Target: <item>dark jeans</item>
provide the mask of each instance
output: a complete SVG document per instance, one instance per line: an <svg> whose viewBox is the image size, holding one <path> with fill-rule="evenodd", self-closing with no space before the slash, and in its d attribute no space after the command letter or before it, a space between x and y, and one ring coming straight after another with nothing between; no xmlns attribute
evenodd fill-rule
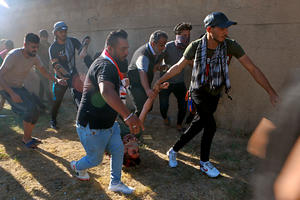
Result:
<svg viewBox="0 0 300 200"><path fill-rule="evenodd" d="M4 91L0 91L0 93L7 101L11 106L12 107L12 111L21 116L24 121L28 123L35 124L39 118L39 114L42 109L43 106L39 100L39 98L32 93L31 93L26 89L23 87L21 88L12 88L13 91L18 95L19 95L22 100L22 102L20 103L16 103L13 101L8 93Z"/></svg>
<svg viewBox="0 0 300 200"><path fill-rule="evenodd" d="M167 119L168 116L167 116L169 105L169 97L172 92L175 96L177 100L178 108L177 121L177 125L181 125L184 119L186 114L187 104L185 100L185 97L187 90L184 82L181 83L171 84L170 84L168 88L163 90L159 93L160 108L160 112L163 118L166 119Z"/></svg>
<svg viewBox="0 0 300 200"><path fill-rule="evenodd" d="M50 104L52 101L52 96L49 85L49 80L42 76L40 76L40 81L39 96L40 100L43 101L44 97L45 94L46 96L46 97Z"/></svg>
<svg viewBox="0 0 300 200"><path fill-rule="evenodd" d="M139 116L148 97L143 87L138 85L131 85L129 88L129 94L131 98L133 101L135 108L135 115L136 113L138 117Z"/></svg>
<svg viewBox="0 0 300 200"><path fill-rule="evenodd" d="M196 107L197 112L193 120L188 128L180 138L173 147L174 151L178 152L181 148L197 135L204 127L204 130L201 142L201 160L205 162L209 160L210 150L212 142L216 129L216 123L213 115L216 110L218 103L220 95L214 96L210 94L206 91L202 89L192 91L192 98L194 103Z"/></svg>
<svg viewBox="0 0 300 200"><path fill-rule="evenodd" d="M51 111L51 116L52 120L56 120L58 113L59 108L61 104L65 93L68 87L70 88L71 95L78 110L78 106L79 107L82 95L82 93L78 91L74 88L72 86L72 80L68 80L68 86L64 86L59 84L53 83L52 91L53 93L53 103Z"/></svg>

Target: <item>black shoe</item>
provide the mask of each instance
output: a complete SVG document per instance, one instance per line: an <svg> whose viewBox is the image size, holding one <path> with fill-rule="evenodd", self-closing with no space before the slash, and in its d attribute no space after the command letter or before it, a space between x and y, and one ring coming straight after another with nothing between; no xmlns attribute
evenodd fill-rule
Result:
<svg viewBox="0 0 300 200"><path fill-rule="evenodd" d="M170 117L167 117L167 118L163 120L164 125L166 126L170 126L171 122L170 124Z"/></svg>
<svg viewBox="0 0 300 200"><path fill-rule="evenodd" d="M50 127L53 129L58 129L56 122L56 120L51 120L50 123Z"/></svg>

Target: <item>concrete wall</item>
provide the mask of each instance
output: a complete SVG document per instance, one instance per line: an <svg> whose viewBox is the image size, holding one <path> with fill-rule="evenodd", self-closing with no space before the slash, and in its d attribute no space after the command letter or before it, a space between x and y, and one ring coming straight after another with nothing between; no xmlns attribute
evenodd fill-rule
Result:
<svg viewBox="0 0 300 200"><path fill-rule="evenodd" d="M10 9L0 8L0 38L9 38L14 40L18 46L22 46L22 40L26 32L36 32L43 27L51 32L54 21L63 20L69 25L69 34L81 39L86 34L91 36L93 41L90 47L94 52L103 48L105 37L109 31L122 28L128 31L130 46L130 58L133 52L137 47L146 42L153 31L159 29L166 31L170 34L170 40L174 37L172 30L175 24L184 21L192 22L194 28L192 32L192 40L204 32L202 21L207 14L213 11L222 11L231 19L237 21L238 25L230 28L230 36L238 41L247 53L266 75L276 90L280 90L281 86L288 71L298 66L299 58L299 42L298 38L300 27L299 0L251 0L188 0L184 1L176 0L87 0L10 0ZM216 116L219 126L227 129L251 131L262 117L266 114L267 110L271 109L268 96L263 89L259 87L237 60L233 60L230 69L233 101L228 100L224 95L221 101ZM175 116L175 109L170 113ZM171 106L177 106L172 101Z"/></svg>

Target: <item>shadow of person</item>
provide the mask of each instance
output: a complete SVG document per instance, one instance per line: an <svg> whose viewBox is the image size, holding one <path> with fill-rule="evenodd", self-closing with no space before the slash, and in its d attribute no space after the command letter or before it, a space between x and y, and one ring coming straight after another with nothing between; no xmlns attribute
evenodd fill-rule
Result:
<svg viewBox="0 0 300 200"><path fill-rule="evenodd" d="M211 157L211 161L216 167L221 169L221 176L213 179L206 176L200 170L199 161L200 153L201 133L186 145L177 155L178 165L176 168L170 168L168 164L168 157L166 153L175 143L180 136L176 129L164 128L160 121L162 120L152 120L150 124L146 123L145 131L142 136L144 138L140 150L141 163L138 167L132 168L124 168L123 171L129 173L132 178L146 187L150 188L150 191L144 191L144 195L148 195L155 199L199 199L200 195L204 199L247 199L250 195L249 184L247 180L249 176L249 171L246 167L248 163L246 150L241 148L244 142L246 145L246 140L241 143L242 138L238 139L234 138L217 133L218 138L213 145L214 152ZM241 145L233 149L237 152L225 151L229 156L224 157L222 153L231 146L228 144L239 142ZM244 168L240 169L242 165Z"/></svg>
<svg viewBox="0 0 300 200"><path fill-rule="evenodd" d="M31 195L26 192L24 188L19 182L19 181L14 178L7 170L1 167L0 168L0 175L1 173L0 180L0 199L32 199ZM17 191L19 192L14 192Z"/></svg>
<svg viewBox="0 0 300 200"><path fill-rule="evenodd" d="M122 167L124 172L130 174L130 178L134 179L133 182L137 182L143 186L136 187L137 197L144 198L159 199L193 199L195 195L200 194L198 186L197 179L200 178L199 170L191 166L180 163L180 168L169 168L166 160L161 153L148 147L140 148L141 159L141 163L136 167L126 168ZM190 193L187 191L194 191L190 196L184 193ZM186 191L184 190L189 189Z"/></svg>
<svg viewBox="0 0 300 200"><path fill-rule="evenodd" d="M48 199L55 197L58 197L53 199L61 199L70 198L67 196L72 196L72 199L83 194L90 190L89 187L82 186L80 181L78 181L74 178L70 177L70 170L68 161L48 152L43 149L32 150L25 147L22 143L22 134L21 134L14 130L16 123L9 127L1 121L0 123L1 127L0 134L0 142L4 147L5 151L11 159L12 165L11 171L8 170L8 172L20 178L22 181L24 187L31 188L29 192L33 194L33 197ZM97 191L92 194L96 194L100 192L104 199L110 199L101 188L100 184L95 181L92 181L93 185L97 185ZM77 188L75 193L70 192L69 188L73 189ZM19 192L18 190L14 190L15 194ZM60 167L61 163L64 167Z"/></svg>

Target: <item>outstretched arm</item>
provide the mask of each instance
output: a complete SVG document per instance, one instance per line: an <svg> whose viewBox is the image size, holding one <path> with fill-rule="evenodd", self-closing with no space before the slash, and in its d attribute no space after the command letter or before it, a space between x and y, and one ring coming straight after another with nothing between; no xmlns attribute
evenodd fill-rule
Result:
<svg viewBox="0 0 300 200"><path fill-rule="evenodd" d="M62 85L66 85L66 81L65 80L56 78L49 73L44 67L40 65L36 65L36 67L44 77L51 81L56 82Z"/></svg>
<svg viewBox="0 0 300 200"><path fill-rule="evenodd" d="M192 65L193 61L194 60L188 60L183 57L174 65L158 80L156 82L154 86L154 90L159 91L160 87L160 84L173 77L178 74L188 65Z"/></svg>
<svg viewBox="0 0 300 200"><path fill-rule="evenodd" d="M159 92L157 91L155 91L153 96L148 98L144 105L140 115L139 116L140 121L141 119L141 121L143 125L146 118L146 116L150 110L153 104L153 103ZM169 85L169 83L167 82L164 83L160 85L160 90L163 89L167 89Z"/></svg>
<svg viewBox="0 0 300 200"><path fill-rule="evenodd" d="M130 132L136 134L140 132L140 127L143 131L144 129L143 125L141 122L135 115L131 114L127 107L122 102L120 98L115 90L115 86L111 82L107 81L104 81L99 83L100 92L106 103L117 112L118 112L130 129Z"/></svg>
<svg viewBox="0 0 300 200"><path fill-rule="evenodd" d="M264 88L269 95L270 96L270 100L274 107L278 100L278 96L275 90L274 90L269 82L265 76L257 66L253 63L249 57L246 54L238 59L239 61L247 70L256 81L256 82Z"/></svg>

